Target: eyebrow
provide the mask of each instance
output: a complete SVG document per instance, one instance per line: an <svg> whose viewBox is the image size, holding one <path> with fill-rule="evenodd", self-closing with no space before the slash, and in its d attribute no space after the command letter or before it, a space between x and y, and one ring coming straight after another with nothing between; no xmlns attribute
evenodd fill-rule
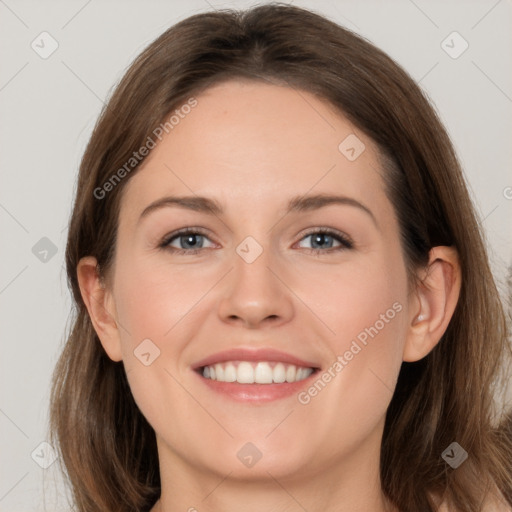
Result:
<svg viewBox="0 0 512 512"><path fill-rule="evenodd" d="M151 213L166 207L177 207L217 216L223 215L224 210L220 203L213 199L200 196L167 196L154 201L143 210L139 218L139 222ZM286 213L303 212L316 210L333 204L346 205L358 208L369 216L377 228L379 228L376 218L371 210L366 206L355 199L345 196L326 194L317 194L306 196L298 196L289 200Z"/></svg>

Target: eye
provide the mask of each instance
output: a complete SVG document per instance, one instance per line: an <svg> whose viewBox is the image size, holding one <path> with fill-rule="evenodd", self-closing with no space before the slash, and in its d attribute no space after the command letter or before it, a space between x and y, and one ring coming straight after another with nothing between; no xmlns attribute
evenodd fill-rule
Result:
<svg viewBox="0 0 512 512"><path fill-rule="evenodd" d="M206 237L205 232L199 228L184 228L167 236L158 247L167 249L176 254L198 254L204 247L202 246L201 239ZM175 240L183 247L176 248L171 245Z"/></svg>
<svg viewBox="0 0 512 512"><path fill-rule="evenodd" d="M168 250L176 254L185 254L192 255L197 254L205 248L201 242L206 237L206 232L200 228L192 228L188 227L172 233L165 237L158 247ZM338 231L330 228L316 228L305 235L301 240L311 238L313 247L309 248L305 247L306 251L311 252L316 254L337 252L353 248L353 243L349 237ZM332 240L338 241L339 245L334 248ZM177 242L179 247L172 246Z"/></svg>
<svg viewBox="0 0 512 512"><path fill-rule="evenodd" d="M304 249L314 253L322 253L320 252L328 253L341 251L353 248L353 243L349 237L338 231L328 228L316 229L311 231L304 236L302 240L309 238L311 239L311 243L314 247ZM333 239L339 242L339 247L333 247Z"/></svg>

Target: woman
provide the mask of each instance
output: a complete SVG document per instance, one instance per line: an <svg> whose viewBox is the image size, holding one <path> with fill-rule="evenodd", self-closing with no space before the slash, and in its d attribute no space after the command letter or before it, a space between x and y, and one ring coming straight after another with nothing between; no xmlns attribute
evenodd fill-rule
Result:
<svg viewBox="0 0 512 512"><path fill-rule="evenodd" d="M78 312L55 373L52 398L52 432L71 484L77 511L181 510L468 511L510 510L511 438L496 426L501 416L493 397L502 359L510 354L505 316L492 276L477 219L451 143L436 114L412 79L387 55L357 35L312 12L279 4L260 6L244 12L221 11L190 16L162 34L133 62L99 119L82 160L67 245L67 272Z"/></svg>

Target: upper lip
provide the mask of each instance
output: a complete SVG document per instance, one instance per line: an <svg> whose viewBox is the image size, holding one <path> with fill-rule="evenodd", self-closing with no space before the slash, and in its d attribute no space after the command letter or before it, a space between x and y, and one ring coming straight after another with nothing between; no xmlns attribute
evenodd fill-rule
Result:
<svg viewBox="0 0 512 512"><path fill-rule="evenodd" d="M193 369L196 370L205 366L210 366L218 363L230 361L272 361L295 365L315 369L319 368L318 364L305 360L284 352L271 348L263 348L253 349L240 347L230 349L213 354L197 362L193 365Z"/></svg>

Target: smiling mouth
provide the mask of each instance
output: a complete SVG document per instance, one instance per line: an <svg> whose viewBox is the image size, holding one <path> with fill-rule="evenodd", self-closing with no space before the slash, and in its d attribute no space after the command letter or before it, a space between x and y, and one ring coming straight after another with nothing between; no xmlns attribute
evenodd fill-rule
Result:
<svg viewBox="0 0 512 512"><path fill-rule="evenodd" d="M227 361L206 366L203 366L197 369L198 373L203 377L210 380L227 383L250 384L278 384L299 382L306 379L319 368L305 367L280 362L270 361L248 362L250 361Z"/></svg>

